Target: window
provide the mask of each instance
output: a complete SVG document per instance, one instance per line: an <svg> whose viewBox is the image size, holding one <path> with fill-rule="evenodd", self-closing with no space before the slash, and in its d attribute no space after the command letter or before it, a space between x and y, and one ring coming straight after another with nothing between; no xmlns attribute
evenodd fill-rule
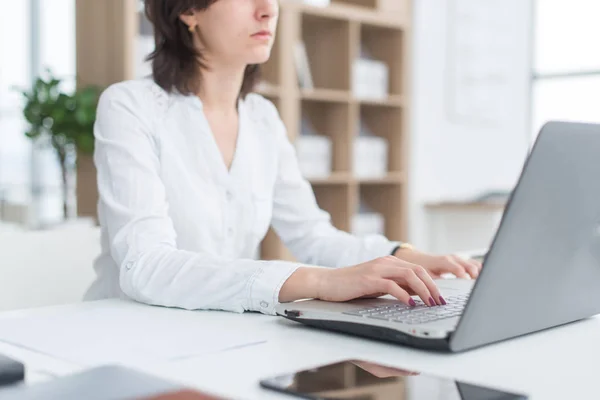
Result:
<svg viewBox="0 0 600 400"><path fill-rule="evenodd" d="M537 0L536 5L535 32L535 50L533 80L533 128L535 136L543 124L549 120L568 120L600 123L600 53L597 49L597 39L600 35L600 26L597 22L600 15L600 2L585 0Z"/></svg>
<svg viewBox="0 0 600 400"><path fill-rule="evenodd" d="M75 86L76 65L75 56L76 41L75 22L75 0L36 0L33 2L39 4L39 65L41 72L47 68L51 69L54 75L62 79L64 83L63 90L73 90ZM38 166L33 173L40 188L39 197L36 202L36 217L40 225L59 223L63 217L62 205L63 201L62 183L60 166L54 150L50 147L46 146L36 152L37 162L33 165Z"/></svg>
<svg viewBox="0 0 600 400"><path fill-rule="evenodd" d="M0 201L24 202L28 193L26 189L30 181L30 161L31 147L28 139L24 137L25 124L21 114L21 108L23 103L21 95L14 91L13 86L27 88L31 81L31 48L30 21L31 11L29 1L5 1L0 3Z"/></svg>
<svg viewBox="0 0 600 400"><path fill-rule="evenodd" d="M24 134L27 127L22 115L23 100L21 95L13 90L14 86L28 90L34 78L39 72L49 68L59 77L65 79L65 90L74 89L75 82L75 0L22 0L18 1L0 1L0 214L3 210L2 205L8 203L27 207L30 218L29 222L38 226L58 222L62 217L62 199L60 169L52 148L32 149L32 144Z"/></svg>

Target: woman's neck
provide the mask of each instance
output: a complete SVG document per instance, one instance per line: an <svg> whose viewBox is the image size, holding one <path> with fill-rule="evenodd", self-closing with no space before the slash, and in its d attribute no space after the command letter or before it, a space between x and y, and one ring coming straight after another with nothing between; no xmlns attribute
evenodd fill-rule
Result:
<svg viewBox="0 0 600 400"><path fill-rule="evenodd" d="M245 68L237 68L220 66L212 69L202 71L202 80L200 93L198 94L205 108L226 113L230 111L237 111L237 103L244 76Z"/></svg>

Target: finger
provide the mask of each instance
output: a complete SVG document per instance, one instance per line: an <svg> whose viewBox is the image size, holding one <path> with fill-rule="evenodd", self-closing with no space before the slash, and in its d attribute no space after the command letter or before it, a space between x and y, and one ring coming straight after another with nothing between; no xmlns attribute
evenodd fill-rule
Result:
<svg viewBox="0 0 600 400"><path fill-rule="evenodd" d="M452 258L453 257L449 257L445 259L444 264L444 270L451 273L457 277L457 278L468 279L470 278L470 275L468 274L463 266Z"/></svg>
<svg viewBox="0 0 600 400"><path fill-rule="evenodd" d="M482 268L483 268L483 264L482 262L477 260L471 259L472 260L468 260L473 263L477 266L479 272L481 272Z"/></svg>
<svg viewBox="0 0 600 400"><path fill-rule="evenodd" d="M472 265L473 265L477 274L477 278L480 274L482 269L482 263L478 261L474 260L466 260Z"/></svg>
<svg viewBox="0 0 600 400"><path fill-rule="evenodd" d="M420 266L418 266L400 260L392 262L383 273L383 278L392 279L406 286L416 293L427 306L434 306L437 304L427 286L414 270Z"/></svg>
<svg viewBox="0 0 600 400"><path fill-rule="evenodd" d="M359 299L375 299L383 296L387 294L385 293L374 293L372 294L368 294L357 298Z"/></svg>
<svg viewBox="0 0 600 400"><path fill-rule="evenodd" d="M391 280L387 279L381 279L376 282L376 290L390 295L394 297L403 303L412 307L416 305L414 301L408 293L403 289L395 282Z"/></svg>
<svg viewBox="0 0 600 400"><path fill-rule="evenodd" d="M414 266L413 270L414 270L417 275L424 283L427 287L436 304L439 305L445 305L446 302L441 293L437 285L426 269L421 266Z"/></svg>
<svg viewBox="0 0 600 400"><path fill-rule="evenodd" d="M478 277L479 273L479 269L477 265L473 262L470 260L466 260L456 256L455 261L457 262L461 265L472 279L476 279Z"/></svg>
<svg viewBox="0 0 600 400"><path fill-rule="evenodd" d="M443 275L444 274L442 274L428 270L430 271L426 271L431 278L435 280L436 279L441 279Z"/></svg>
<svg viewBox="0 0 600 400"><path fill-rule="evenodd" d="M404 269L404 279L406 283L421 299L426 306L432 307L437 305L428 287L413 269Z"/></svg>
<svg viewBox="0 0 600 400"><path fill-rule="evenodd" d="M383 259L385 269L382 277L396 280L398 282L405 283L404 288L407 291L418 295L427 306L434 306L442 303L439 298L440 297L439 290L426 270L422 267L412 263L394 257ZM431 287L434 291L429 290Z"/></svg>

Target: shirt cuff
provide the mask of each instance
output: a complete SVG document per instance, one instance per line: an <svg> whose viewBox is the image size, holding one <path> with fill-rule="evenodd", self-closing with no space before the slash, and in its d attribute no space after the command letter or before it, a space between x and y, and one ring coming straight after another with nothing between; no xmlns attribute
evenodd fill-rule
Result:
<svg viewBox="0 0 600 400"><path fill-rule="evenodd" d="M279 261L266 261L256 272L251 281L249 289L249 310L271 315L276 315L275 307L279 304L279 293L283 285L287 280L296 270L302 266L301 264Z"/></svg>

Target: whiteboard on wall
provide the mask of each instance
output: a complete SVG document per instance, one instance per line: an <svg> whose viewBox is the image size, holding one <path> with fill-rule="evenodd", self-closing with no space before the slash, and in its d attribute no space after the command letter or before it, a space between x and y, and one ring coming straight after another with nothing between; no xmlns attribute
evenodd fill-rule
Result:
<svg viewBox="0 0 600 400"><path fill-rule="evenodd" d="M498 127L508 118L506 100L510 96L511 78L514 74L511 69L514 53L512 36L508 34L514 26L514 16L504 0L448 0L447 23L447 66L446 70L447 78L446 102L449 121L461 124L473 124Z"/></svg>

